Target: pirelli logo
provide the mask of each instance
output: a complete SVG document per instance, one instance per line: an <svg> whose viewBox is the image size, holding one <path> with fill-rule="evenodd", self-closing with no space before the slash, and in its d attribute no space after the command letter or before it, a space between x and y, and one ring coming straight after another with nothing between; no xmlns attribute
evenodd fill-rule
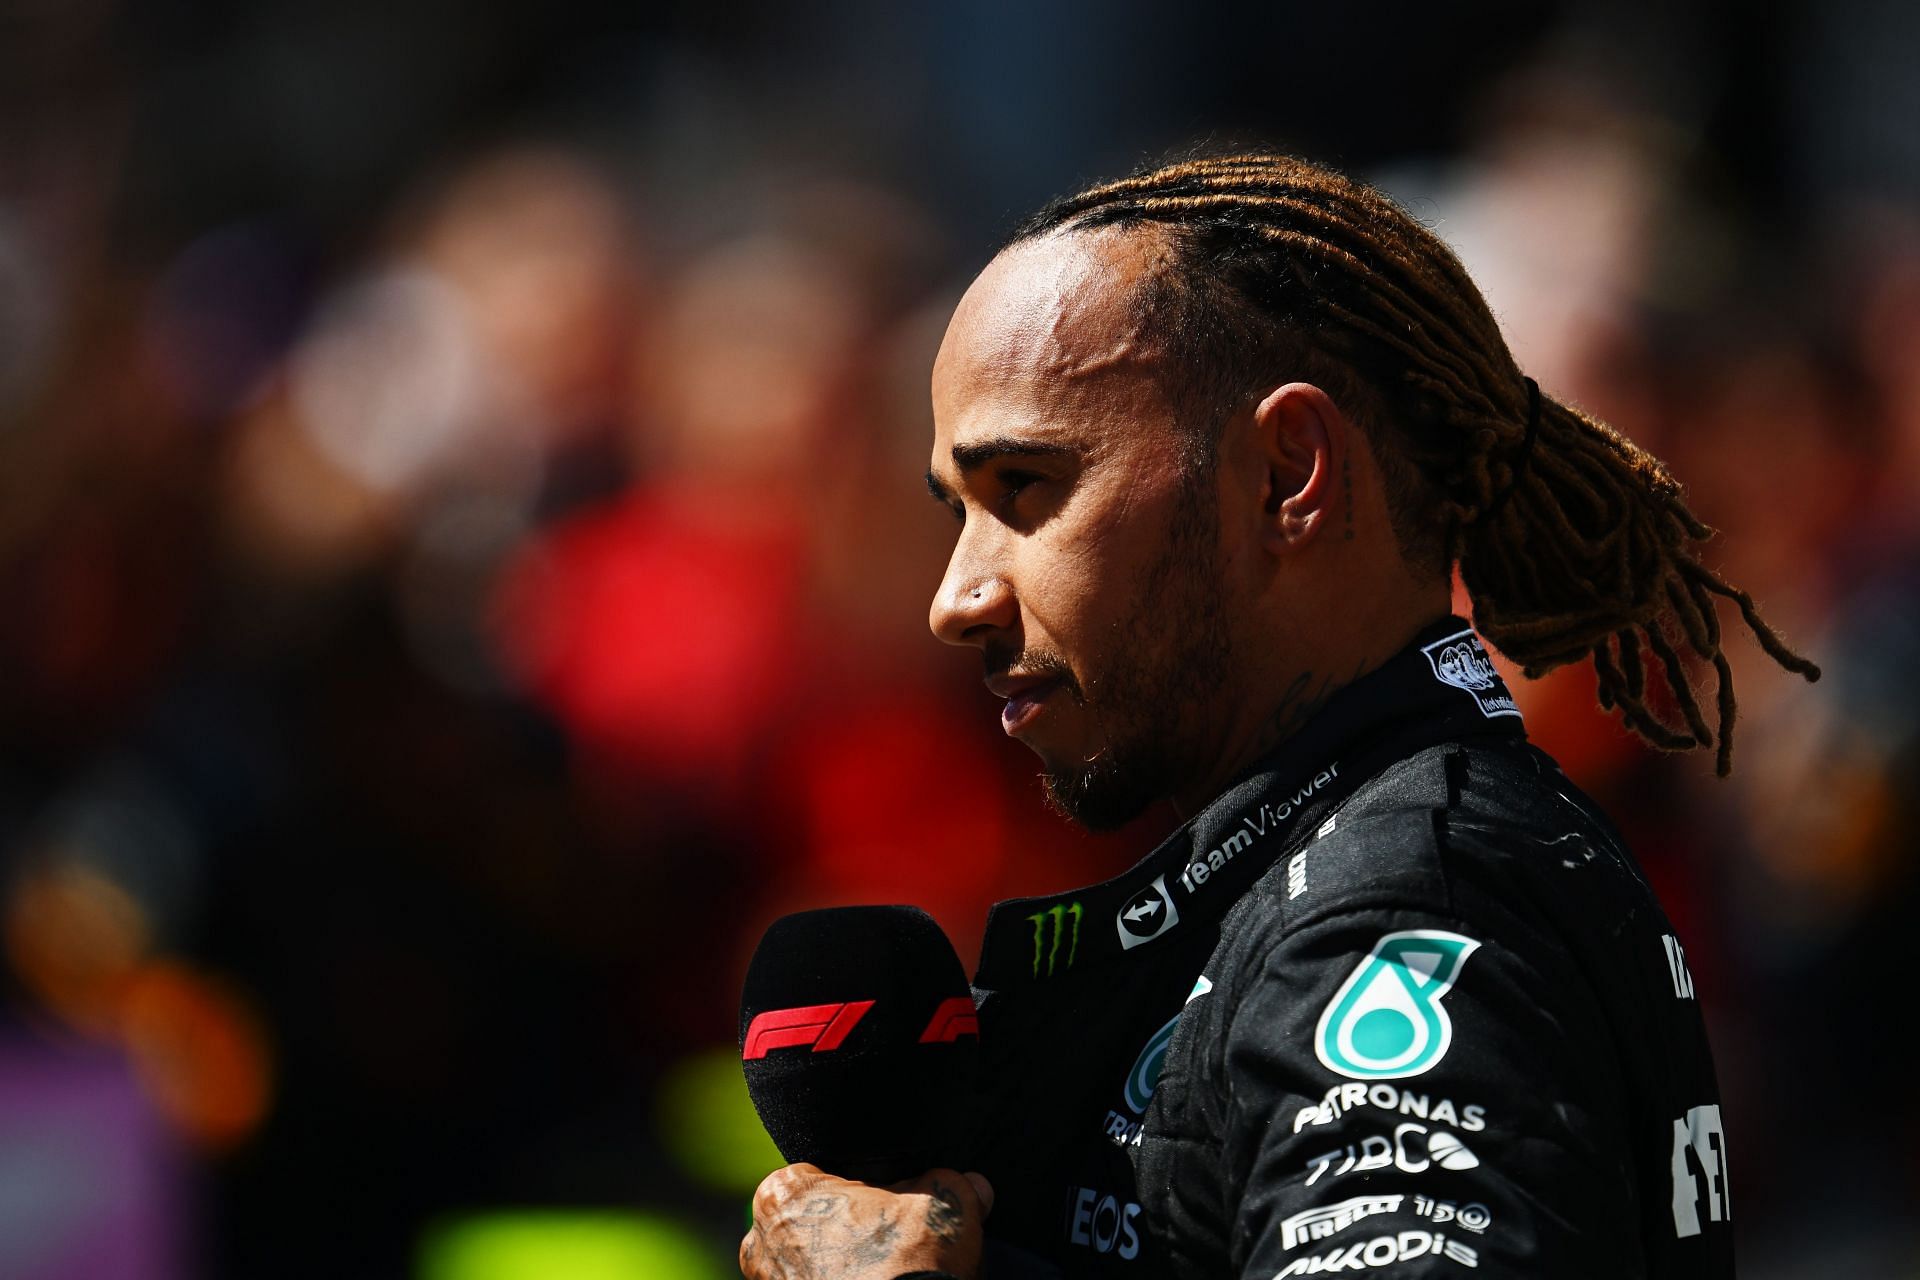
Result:
<svg viewBox="0 0 1920 1280"><path fill-rule="evenodd" d="M1302 1244L1328 1239L1368 1217L1397 1212L1406 1196L1400 1194L1358 1196L1334 1204L1300 1213L1286 1219L1282 1222L1283 1247L1290 1250Z"/></svg>

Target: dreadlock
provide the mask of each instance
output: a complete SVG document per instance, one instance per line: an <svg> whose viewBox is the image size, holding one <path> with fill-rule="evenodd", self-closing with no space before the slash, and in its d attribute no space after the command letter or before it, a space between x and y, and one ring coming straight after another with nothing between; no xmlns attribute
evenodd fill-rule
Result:
<svg viewBox="0 0 1920 1280"><path fill-rule="evenodd" d="M1327 169L1278 154L1236 154L1164 164L1056 201L1019 226L1011 244L1059 231L1110 227L1158 233L1165 247L1160 271L1138 298L1186 384L1170 389L1208 457L1219 425L1277 367L1321 384L1367 431L1382 472L1397 536L1410 559L1444 573L1457 562L1481 632L1532 678L1585 657L1597 669L1600 701L1655 747L1674 751L1717 744L1717 773L1730 773L1736 703L1714 598L1731 599L1766 653L1785 669L1817 680L1819 668L1791 651L1759 615L1752 597L1704 567L1693 544L1711 537L1662 463L1605 424L1542 394L1518 369L1489 309L1452 251L1380 192ZM1718 726L1710 727L1681 655L1682 646L1714 668ZM1677 707L1677 723L1650 705L1649 668L1656 663Z"/></svg>

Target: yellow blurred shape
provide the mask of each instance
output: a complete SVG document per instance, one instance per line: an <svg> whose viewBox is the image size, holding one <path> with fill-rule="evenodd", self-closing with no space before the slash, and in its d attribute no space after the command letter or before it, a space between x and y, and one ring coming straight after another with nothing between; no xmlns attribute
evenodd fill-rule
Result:
<svg viewBox="0 0 1920 1280"><path fill-rule="evenodd" d="M666 1075L657 1094L658 1128L664 1144L686 1174L704 1187L727 1194L752 1192L766 1175L786 1163L765 1131L748 1096L737 1050L729 1046L696 1053L680 1061Z"/></svg>
<svg viewBox="0 0 1920 1280"><path fill-rule="evenodd" d="M126 1047L144 1085L170 1120L201 1146L224 1151L248 1137L266 1116L271 1090L271 1064L265 1037L256 1018L240 997L213 979L176 963L153 963L136 972L126 988L121 1027Z"/></svg>
<svg viewBox="0 0 1920 1280"><path fill-rule="evenodd" d="M660 1215L612 1211L526 1210L481 1215L434 1227L423 1240L418 1255L418 1280L724 1280L730 1271L691 1229Z"/></svg>
<svg viewBox="0 0 1920 1280"><path fill-rule="evenodd" d="M83 1032L109 1039L116 1032L121 1001L132 974L147 954L151 929L141 905L118 883L81 864L65 862L27 873L16 882L6 904L4 928L7 959L24 986L53 1014Z"/></svg>

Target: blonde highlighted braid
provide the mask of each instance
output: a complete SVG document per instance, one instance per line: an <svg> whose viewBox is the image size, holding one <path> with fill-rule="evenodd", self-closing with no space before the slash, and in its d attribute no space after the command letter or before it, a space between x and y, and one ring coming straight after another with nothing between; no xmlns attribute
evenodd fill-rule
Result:
<svg viewBox="0 0 1920 1280"><path fill-rule="evenodd" d="M1397 535L1410 556L1443 572L1457 562L1481 633L1532 677L1589 658L1599 676L1599 698L1645 740L1666 751L1717 746L1717 771L1729 774L1737 708L1715 598L1731 599L1764 650L1783 668L1817 680L1819 668L1790 650L1760 616L1751 597L1701 564L1695 544L1711 537L1662 463L1605 424L1541 394L1517 367L1490 311L1453 252L1382 193L1325 168L1283 155L1237 154L1165 164L1054 202L1017 229L1013 243L1060 231L1115 227L1159 233L1167 247L1163 268L1140 300L1190 386L1182 387L1203 452L1228 411L1278 373L1322 383L1367 429L1385 477ZM1716 723L1710 727L1681 655L1682 646L1715 669ZM1656 664L1678 707L1678 724L1663 718L1649 705L1649 669Z"/></svg>

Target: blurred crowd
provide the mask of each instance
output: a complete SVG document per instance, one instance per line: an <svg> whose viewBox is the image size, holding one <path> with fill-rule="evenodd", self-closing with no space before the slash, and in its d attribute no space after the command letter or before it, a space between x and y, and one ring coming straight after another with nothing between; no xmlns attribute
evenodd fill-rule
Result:
<svg viewBox="0 0 1920 1280"><path fill-rule="evenodd" d="M953 530L924 492L930 361L957 292L1027 206L1160 148L1223 132L1313 150L1385 185L1460 250L1530 374L1663 456L1723 537L1710 557L1827 676L1807 688L1737 640L1737 774L1646 751L1595 708L1591 675L1570 669L1520 689L1531 732L1620 820L1677 923L1716 1037L1750 1275L1891 1274L1914 1266L1919 1114L1897 1053L1920 766L1920 160L1882 113L1914 100L1920 71L1884 51L1920 25L1863 2L1732 34L1712 12L1656 33L1667 64L1578 7L1418 15L1368 63L1430 102L1328 112L1273 84L1236 22L1345 47L1378 36L1318 13L1223 10L1169 34L1132 3L1096 33L1059 8L903 15L847 4L805 23L768 5L574 25L527 2L482 17L444 5L88 4L0 5L0 1273L25 1277L504 1276L514 1249L629 1249L641 1275L724 1275L750 1187L776 1160L745 1108L731 1045L745 956L774 915L830 902L915 902L933 911L970 962L990 902L1107 877L1170 829L1163 812L1114 837L1085 837L1042 811L1026 753L1005 741L971 658L941 650L923 624ZM1790 36L1836 79L1777 65Z"/></svg>

